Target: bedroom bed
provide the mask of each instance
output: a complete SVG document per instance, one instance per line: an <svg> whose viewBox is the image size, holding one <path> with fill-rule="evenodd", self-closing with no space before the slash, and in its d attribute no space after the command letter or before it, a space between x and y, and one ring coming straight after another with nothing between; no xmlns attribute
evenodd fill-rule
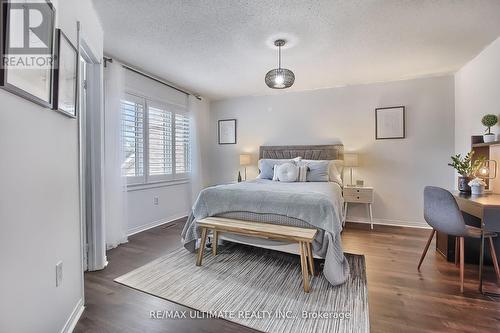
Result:
<svg viewBox="0 0 500 333"><path fill-rule="evenodd" d="M342 185L339 176L335 182L329 175L328 181L286 182L275 181L268 179L258 179L236 184L214 186L203 190L199 195L182 233L184 246L191 251L196 251L197 240L201 237L200 228L196 225L196 221L206 217L214 216L255 222L288 225L306 228L314 228L318 230L313 246L314 257L325 258L324 275L331 284L336 285L346 282L349 272L348 265L343 253L340 234L342 229L343 211ZM299 157L312 163L323 161L343 161L343 144L334 145L308 146L264 146L260 148L259 160L282 161L290 161ZM232 235L222 235L220 239L287 252L298 253L297 246L276 241L252 237ZM265 174L263 169L261 175Z"/></svg>

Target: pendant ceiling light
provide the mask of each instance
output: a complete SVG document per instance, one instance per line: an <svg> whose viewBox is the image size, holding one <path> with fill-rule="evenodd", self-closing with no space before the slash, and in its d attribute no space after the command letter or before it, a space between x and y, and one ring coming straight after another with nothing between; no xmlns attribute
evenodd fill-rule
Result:
<svg viewBox="0 0 500 333"><path fill-rule="evenodd" d="M289 69L281 68L281 47L285 45L287 41L279 39L281 40L275 40L274 45L278 47L278 68L270 70L265 77L265 81L268 87L275 89L283 89L291 87L294 83L295 79L294 73Z"/></svg>

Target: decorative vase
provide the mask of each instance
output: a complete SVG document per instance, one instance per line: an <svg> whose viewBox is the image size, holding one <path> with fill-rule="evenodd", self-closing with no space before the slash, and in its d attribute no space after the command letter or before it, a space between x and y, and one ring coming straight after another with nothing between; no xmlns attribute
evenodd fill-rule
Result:
<svg viewBox="0 0 500 333"><path fill-rule="evenodd" d="M238 183L241 182L242 182L242 178L240 170L238 173Z"/></svg>
<svg viewBox="0 0 500 333"><path fill-rule="evenodd" d="M467 177L462 176L458 177L458 188L460 192L469 193L471 192L471 188L468 184L471 179L468 177Z"/></svg>
<svg viewBox="0 0 500 333"><path fill-rule="evenodd" d="M488 143L496 141L496 135L493 133L489 134L485 134L483 135L483 139L484 143Z"/></svg>

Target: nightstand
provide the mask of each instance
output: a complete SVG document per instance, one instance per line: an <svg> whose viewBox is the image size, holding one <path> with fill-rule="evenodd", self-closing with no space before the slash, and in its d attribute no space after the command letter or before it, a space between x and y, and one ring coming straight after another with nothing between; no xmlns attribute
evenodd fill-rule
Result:
<svg viewBox="0 0 500 333"><path fill-rule="evenodd" d="M344 202L345 200L344 207L344 226L346 220L348 209L348 203L356 203L367 204L369 209L369 215L370 219L371 229L373 229L373 221L372 206L374 199L374 189L371 187L365 187L345 186L343 190Z"/></svg>

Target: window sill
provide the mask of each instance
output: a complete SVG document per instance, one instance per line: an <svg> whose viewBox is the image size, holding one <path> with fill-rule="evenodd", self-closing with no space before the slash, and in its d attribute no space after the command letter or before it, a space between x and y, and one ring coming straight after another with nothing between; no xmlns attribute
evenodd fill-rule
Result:
<svg viewBox="0 0 500 333"><path fill-rule="evenodd" d="M156 188L166 187L185 184L189 184L190 183L190 179L185 178L187 179L180 179L165 181L153 182L145 184L131 184L127 185L127 192L137 191Z"/></svg>

